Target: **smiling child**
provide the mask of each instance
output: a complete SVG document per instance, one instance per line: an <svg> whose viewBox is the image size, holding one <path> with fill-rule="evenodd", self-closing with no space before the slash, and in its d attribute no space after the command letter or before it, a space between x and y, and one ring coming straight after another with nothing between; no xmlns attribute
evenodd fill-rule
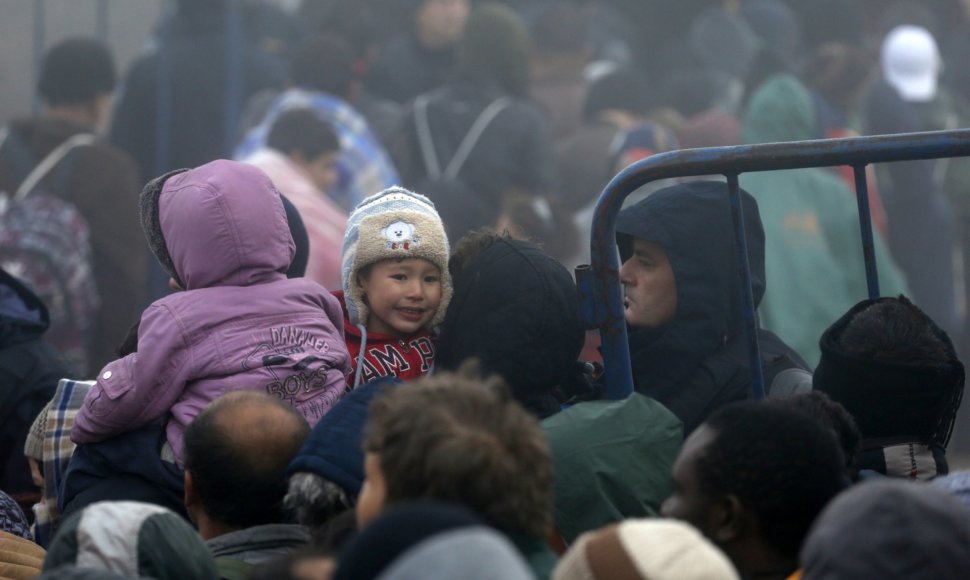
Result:
<svg viewBox="0 0 970 580"><path fill-rule="evenodd" d="M443 225L432 202L422 195L394 186L367 198L358 205L349 218L342 249L342 269L343 291L334 293L344 306L346 342L353 361L353 371L347 381L351 388L379 377L393 375L404 380L421 377L431 369L435 352L433 328L440 323L451 297L452 289L447 267L450 249Z"/></svg>

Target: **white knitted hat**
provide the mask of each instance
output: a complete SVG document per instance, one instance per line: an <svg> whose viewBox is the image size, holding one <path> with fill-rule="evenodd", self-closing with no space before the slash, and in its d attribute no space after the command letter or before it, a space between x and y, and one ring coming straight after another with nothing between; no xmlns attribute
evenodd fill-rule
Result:
<svg viewBox="0 0 970 580"><path fill-rule="evenodd" d="M739 576L728 558L691 526L680 521L660 519L636 519L622 522L618 527L618 536L626 552L643 578L654 580L738 580Z"/></svg>
<svg viewBox="0 0 970 580"><path fill-rule="evenodd" d="M382 260L391 259L423 258L436 265L441 270L441 301L428 326L436 326L442 321L452 295L451 279L448 271L449 245L443 224L432 202L424 196L395 186L368 197L359 204L349 216L342 248L342 282L350 322L354 325L366 324L370 310L363 300L363 291L356 281L359 269Z"/></svg>
<svg viewBox="0 0 970 580"><path fill-rule="evenodd" d="M634 575L645 580L739 580L739 576L728 558L691 526L679 521L660 519L633 519L592 532L584 533L575 541L554 570L551 580L603 580L623 574L626 578Z"/></svg>

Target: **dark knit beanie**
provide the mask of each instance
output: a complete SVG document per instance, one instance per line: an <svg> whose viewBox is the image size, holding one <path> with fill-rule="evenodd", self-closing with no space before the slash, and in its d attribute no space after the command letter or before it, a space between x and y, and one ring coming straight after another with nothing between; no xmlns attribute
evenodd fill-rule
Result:
<svg viewBox="0 0 970 580"><path fill-rule="evenodd" d="M386 388L391 388L402 383L396 377L390 376L361 385L342 398L316 425L287 469L287 476L302 472L313 473L337 485L353 500L359 495L363 484L364 472L363 434L368 415L368 407L375 396Z"/></svg>
<svg viewBox="0 0 970 580"><path fill-rule="evenodd" d="M516 400L534 415L543 418L559 410L552 392L574 374L585 334L580 318L576 286L568 271L536 245L526 241L501 239L471 259L461 272L456 274L454 299L441 325L435 364L439 370L455 371L469 358L478 358L483 373L500 375L510 387Z"/></svg>

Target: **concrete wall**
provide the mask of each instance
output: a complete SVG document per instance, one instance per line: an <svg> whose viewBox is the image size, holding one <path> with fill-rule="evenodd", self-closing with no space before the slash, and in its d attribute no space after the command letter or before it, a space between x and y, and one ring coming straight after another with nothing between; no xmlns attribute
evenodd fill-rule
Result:
<svg viewBox="0 0 970 580"><path fill-rule="evenodd" d="M131 62L140 52L158 20L164 0L0 0L0 122L31 113L34 101L37 53L66 38L76 36L100 36L112 48L121 77ZM43 18L34 18L41 11Z"/></svg>

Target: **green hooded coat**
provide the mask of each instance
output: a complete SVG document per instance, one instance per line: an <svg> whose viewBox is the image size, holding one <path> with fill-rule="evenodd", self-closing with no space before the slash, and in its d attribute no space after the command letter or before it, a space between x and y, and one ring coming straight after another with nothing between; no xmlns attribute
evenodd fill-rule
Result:
<svg viewBox="0 0 970 580"><path fill-rule="evenodd" d="M757 199L765 231L767 292L759 308L762 326L774 332L814 367L819 359L819 339L825 329L859 301L868 297L864 262L855 196L836 174L825 168L746 173L741 178L741 185ZM806 88L792 75L778 75L766 81L753 95L743 119L743 141L749 144L808 140L818 137L818 123L814 101ZM892 296L907 292L904 277L889 255L884 241L877 231L874 238L881 295Z"/></svg>
<svg viewBox="0 0 970 580"><path fill-rule="evenodd" d="M671 471L683 439L683 429L680 419L656 401L637 392L620 401L594 401L580 403L544 420L542 426L550 445L553 460L554 488L554 511L556 527L564 540L570 544L581 534L625 519L658 516L662 502L671 494Z"/></svg>

